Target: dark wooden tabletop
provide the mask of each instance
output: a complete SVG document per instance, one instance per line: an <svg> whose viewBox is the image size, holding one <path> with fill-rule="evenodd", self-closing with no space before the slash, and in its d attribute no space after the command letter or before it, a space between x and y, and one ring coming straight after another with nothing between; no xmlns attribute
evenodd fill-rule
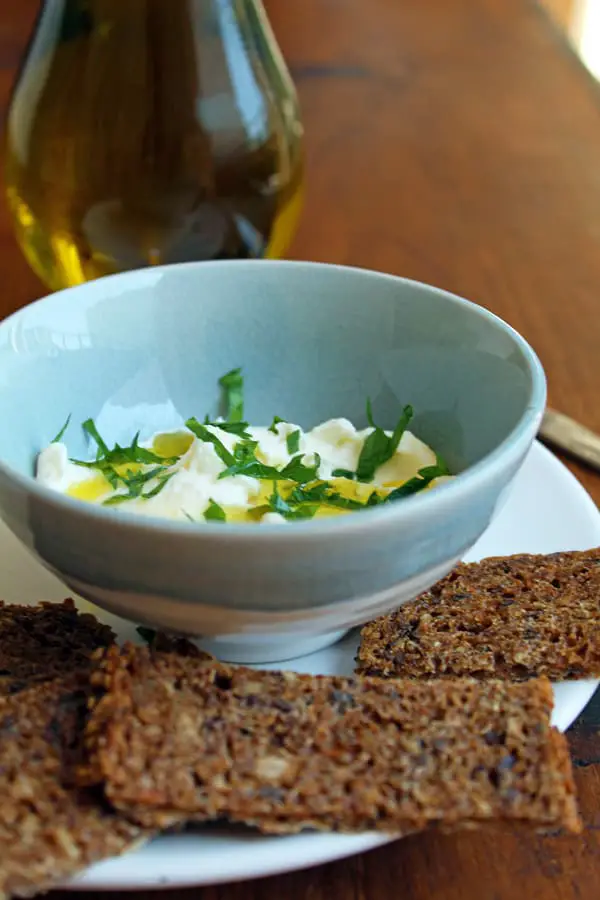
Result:
<svg viewBox="0 0 600 900"><path fill-rule="evenodd" d="M307 134L308 192L304 218L291 256L364 266L427 281L475 300L507 319L535 345L547 370L551 404L600 432L600 90L539 7L529 0L266 0L267 10L299 88ZM586 829L582 838L543 838L503 835L415 836L370 853L332 865L272 879L210 889L169 893L221 900L396 900L597 900L600 889L600 703L598 696L569 734ZM0 316L45 293L16 248L7 214L0 209ZM3 113L12 79L37 7L37 0L3 0L0 9L0 102ZM569 464L596 500L600 502L600 476Z"/></svg>

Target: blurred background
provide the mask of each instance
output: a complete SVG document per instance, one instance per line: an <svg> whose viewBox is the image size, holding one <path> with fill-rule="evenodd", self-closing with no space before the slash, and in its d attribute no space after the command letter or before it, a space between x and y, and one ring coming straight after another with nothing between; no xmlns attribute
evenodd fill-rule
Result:
<svg viewBox="0 0 600 900"><path fill-rule="evenodd" d="M577 50L585 64L596 77L600 79L600 0L543 0L544 4L555 19L565 30L570 40Z"/></svg>
<svg viewBox="0 0 600 900"><path fill-rule="evenodd" d="M578 130L569 95L571 82L586 83L585 72L563 51L569 41L593 76L600 79L600 0L537 0L556 24L555 39L534 0L433 2L426 9L392 0L378 0L379 13L366 17L359 0L263 0L264 7L256 0L143 0L0 0L0 106L3 135L3 177L0 181L0 253L23 274L5 300L6 311L41 293L128 268L195 259L293 256L364 265L437 282L475 297L485 294L474 268L465 268L452 253L440 271L435 237L461 242L455 204L469 208L470 221L486 221L486 242L501 260L503 243L511 260L521 231L530 244L541 234L527 223L530 216L556 198L562 219L576 215L561 204L556 153L569 150L569 161L587 151L596 159L585 123ZM449 62L452 87L436 82L437 47L443 46L482 77L463 81ZM472 35L482 35L495 57L484 73ZM393 205L411 208L411 228L401 235ZM459 184L463 164L470 175L457 198L448 185ZM541 112L556 103L564 122L560 125ZM453 139L460 131L468 137L468 153ZM595 210L592 192L583 190L581 202ZM587 240L586 215L577 215L578 226ZM506 200L506 221L502 225L497 206ZM547 236L540 238L540 255L547 257ZM523 175L518 195L509 184ZM39 9L45 10L28 46ZM498 115L488 116L492 95ZM15 237L23 258L15 257Z"/></svg>

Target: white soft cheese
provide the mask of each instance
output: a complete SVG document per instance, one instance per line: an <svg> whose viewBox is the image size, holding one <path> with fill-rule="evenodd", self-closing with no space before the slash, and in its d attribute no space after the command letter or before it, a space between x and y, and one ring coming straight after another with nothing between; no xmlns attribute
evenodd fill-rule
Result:
<svg viewBox="0 0 600 900"><path fill-rule="evenodd" d="M244 518L243 511L265 503L265 489L273 490L271 483L238 474L220 479L219 475L227 467L218 455L213 444L193 437L189 448L170 469L174 473L159 493L149 499L131 499L112 508L142 515L163 517L174 520L201 520L211 500L226 511L235 510ZM257 441L256 456L263 463L281 469L295 456L302 454L305 465L314 465L317 453L320 460L318 478L329 481L335 469L355 471L365 439L372 429L357 431L348 419L329 419L306 433L295 424L282 422L275 426L276 433L265 427L247 427L253 440ZM37 479L47 487L101 505L116 492L95 470L80 466L70 461L65 443L52 443L40 453L37 462ZM418 469L436 464L436 454L424 443L409 432L405 432L394 456L377 470L370 489L389 489L398 486L417 474ZM230 452L241 439L215 426L207 426ZM295 431L300 431L298 452L290 454L287 447L287 437ZM275 512L268 512L260 519L264 523L285 523L287 519ZM172 434L185 442L190 440L191 432L184 430ZM150 480L143 488L146 492L159 482ZM152 448L157 435L140 446Z"/></svg>

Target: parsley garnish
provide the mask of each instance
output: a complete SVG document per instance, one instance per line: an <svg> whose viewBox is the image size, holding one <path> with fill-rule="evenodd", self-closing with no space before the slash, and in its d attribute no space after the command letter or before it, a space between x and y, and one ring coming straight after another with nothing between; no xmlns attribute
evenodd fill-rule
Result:
<svg viewBox="0 0 600 900"><path fill-rule="evenodd" d="M186 421L186 427L196 435L202 442L209 442L213 444L216 452L220 459L228 466L232 466L235 462L235 458L216 435L194 417Z"/></svg>
<svg viewBox="0 0 600 900"><path fill-rule="evenodd" d="M321 482L307 487L297 486L291 492L287 501L296 504L315 503L321 506L328 506L341 509L354 510L362 509L368 506L376 505L383 501L374 490L366 503L350 498L344 497L327 482Z"/></svg>
<svg viewBox="0 0 600 900"><path fill-rule="evenodd" d="M69 414L65 422L62 427L57 434L50 443L57 443L61 441L70 423L71 419L71 414Z"/></svg>
<svg viewBox="0 0 600 900"><path fill-rule="evenodd" d="M209 499L209 504L204 513L204 519L207 521L215 521L226 522L226 516L225 512L221 506L211 499Z"/></svg>
<svg viewBox="0 0 600 900"><path fill-rule="evenodd" d="M269 512L275 512L287 519L305 519L312 518L318 510L320 505L319 503L309 503L303 501L299 503L291 503L289 497L287 501L279 493L276 481L273 485L273 492L268 499L267 505L257 509L256 512L259 516Z"/></svg>
<svg viewBox="0 0 600 900"><path fill-rule="evenodd" d="M97 446L97 458L105 458L110 455L110 450L100 435L92 418L88 418L82 425L83 430L94 440Z"/></svg>
<svg viewBox="0 0 600 900"><path fill-rule="evenodd" d="M139 432L135 435L131 445L123 448L117 442L111 450L100 434L93 420L88 418L81 426L97 445L95 461L71 459L74 464L87 468L98 470L106 479L114 491L123 485L126 489L126 493L116 494L103 501L103 505L114 505L135 498L149 499L159 493L173 474L168 472L168 468L178 461L178 456L166 458L139 446ZM145 472L127 468L124 473L118 471L118 468L130 465L137 466L147 464L155 467ZM143 486L154 478L158 479L157 486L143 493Z"/></svg>
<svg viewBox="0 0 600 900"><path fill-rule="evenodd" d="M273 492L268 499L268 504L270 511L281 514L286 517L290 517L293 511L289 504L282 498L278 491L277 482L274 482L273 487Z"/></svg>
<svg viewBox="0 0 600 900"><path fill-rule="evenodd" d="M226 432L246 439L251 439L251 434L247 431L249 423L241 421L236 423L230 422L226 422L212 423L217 427Z"/></svg>
<svg viewBox="0 0 600 900"><path fill-rule="evenodd" d="M288 498L291 503L298 504L306 502L313 503L322 503L325 499L329 491L331 491L331 487L327 482L323 481L308 486L298 485L293 488Z"/></svg>
<svg viewBox="0 0 600 900"><path fill-rule="evenodd" d="M292 455L298 452L300 443L300 439L301 433L299 428L287 435L286 444L288 452Z"/></svg>
<svg viewBox="0 0 600 900"><path fill-rule="evenodd" d="M111 451L99 433L92 419L87 419L82 426L85 432L93 439L97 446L96 460L91 462L73 459L71 461L78 465L91 468L109 466L113 468L127 463L136 464L159 464L163 466L173 465L181 457L175 456L167 458L159 455L148 449L139 446L139 432L134 436L131 446L123 447L116 443Z"/></svg>
<svg viewBox="0 0 600 900"><path fill-rule="evenodd" d="M156 496L160 493L175 473L173 472L168 472L166 467L160 466L149 470L145 472L128 472L124 475L118 476L127 489L127 493L120 493L112 495L103 501L103 505L116 505L131 500L140 498L146 500ZM143 490L144 485L156 478L158 483L152 488L145 492Z"/></svg>
<svg viewBox="0 0 600 900"><path fill-rule="evenodd" d="M163 489L171 478L174 476L175 472L167 472L157 476L158 482L154 488L141 495L142 499L150 499L158 495Z"/></svg>
<svg viewBox="0 0 600 900"><path fill-rule="evenodd" d="M315 463L309 466L303 463L303 455L299 454L295 456L280 470L273 466L263 463L256 457L255 452L258 445L256 441L241 442L235 447L233 461L219 475L219 479L239 475L265 480L277 481L286 480L304 483L316 480L320 461L319 455L315 453Z"/></svg>
<svg viewBox="0 0 600 900"><path fill-rule="evenodd" d="M274 434L278 434L277 427L276 429L277 424L284 422L285 420L276 415L276 416L273 417L273 420L268 430Z"/></svg>
<svg viewBox="0 0 600 900"><path fill-rule="evenodd" d="M229 423L238 423L243 421L244 402L243 389L244 383L240 368L236 368L222 376L219 380L219 384L223 390L224 396L224 403L226 411L225 417Z"/></svg>
<svg viewBox="0 0 600 900"><path fill-rule="evenodd" d="M241 369L237 368L225 374L218 382L223 391L226 421L211 421L207 416L202 424L194 417L187 420L186 426L199 440L212 444L217 455L226 466L218 478L242 475L273 482L273 491L265 505L252 509L252 515L258 518L268 512L275 512L287 519L311 519L323 506L345 510L357 510L395 501L422 491L436 479L450 474L446 463L437 455L435 465L424 467L412 478L386 495L373 489L366 501L344 496L333 484L319 479L320 457L315 452L312 464L306 462L306 455L299 452L302 433L297 427L286 436L286 446L291 458L282 469L264 463L258 458L259 442L253 439L247 422L243 420L244 402L243 392L244 384ZM134 499L149 499L158 495L176 472L172 468L182 456L164 457L139 445L139 431L130 445L109 447L91 418L83 423L82 428L97 447L94 461L70 460L75 464L100 471L115 492L104 501L104 505L115 505ZM393 457L413 416L413 407L405 405L391 436L374 423L371 401L367 399L367 418L371 431L363 443L355 472L343 468L333 469L332 477L364 482L372 481L379 467ZM203 514L204 520L226 522L226 511L211 498ZM218 435L219 429L224 433L239 439L231 452ZM278 424L287 421L275 415L268 431L278 435ZM52 442L58 442L63 438L71 419L70 415ZM183 515L192 522L197 521L182 508ZM280 482L289 482L287 486L279 488Z"/></svg>
<svg viewBox="0 0 600 900"><path fill-rule="evenodd" d="M341 468L332 470L332 477L341 477L346 478L350 480L356 480L356 473L350 470Z"/></svg>
<svg viewBox="0 0 600 900"><path fill-rule="evenodd" d="M287 519L302 519L311 518L318 512L321 507L326 506L348 509L360 509L367 505L372 505L370 501L366 504L350 499L342 497L328 482L318 482L311 485L296 485L285 498L280 495L277 482L273 483L273 492L269 498L266 505L255 509L254 513L259 517L268 512L275 512Z"/></svg>
<svg viewBox="0 0 600 900"><path fill-rule="evenodd" d="M219 474L219 479L240 475L265 480L277 480L282 477L280 472L275 467L264 464L254 456L253 452L249 452L246 458L236 460Z"/></svg>
<svg viewBox="0 0 600 900"><path fill-rule="evenodd" d="M440 456L436 454L437 461L435 465L425 467L419 470L416 476L410 479L400 486L391 491L385 498L385 502L392 502L406 497L412 495L421 491L430 485L432 481L439 477L445 476L450 474L449 470L445 462Z"/></svg>
<svg viewBox="0 0 600 900"><path fill-rule="evenodd" d="M284 480L291 480L300 483L305 483L313 481L317 479L321 460L319 454L315 453L314 456L315 461L312 465L308 465L303 462L303 454L299 454L293 457L280 472L280 478Z"/></svg>
<svg viewBox="0 0 600 900"><path fill-rule="evenodd" d="M212 421L206 416L203 423L206 426L210 426L218 428L227 433L236 435L245 439L251 439L251 435L248 431L249 423L244 421L236 422Z"/></svg>
<svg viewBox="0 0 600 900"><path fill-rule="evenodd" d="M375 424L372 413L371 402L367 400L367 419L373 430L367 437L364 442L359 458L356 471L356 476L359 481L370 482L373 478L377 469L394 456L401 439L413 416L413 410L411 406L405 406L391 437L387 436L384 430Z"/></svg>

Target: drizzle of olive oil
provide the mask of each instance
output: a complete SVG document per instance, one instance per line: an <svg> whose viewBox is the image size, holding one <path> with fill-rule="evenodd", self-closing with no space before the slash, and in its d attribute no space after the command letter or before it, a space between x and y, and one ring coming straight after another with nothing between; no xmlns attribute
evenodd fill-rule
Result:
<svg viewBox="0 0 600 900"><path fill-rule="evenodd" d="M254 522L260 521L255 512L257 508L265 506L274 489L270 482L264 482L257 493L252 499L252 507L248 508L224 506L226 521L231 523ZM354 482L344 478L335 478L328 482L343 498L366 503L374 489L372 485ZM333 517L353 512L353 510L330 506L324 504L319 506L314 518ZM296 485L293 481L288 482L278 482L277 488L281 497L286 500ZM384 496L388 491L378 491L380 496ZM401 482L392 486L399 486Z"/></svg>
<svg viewBox="0 0 600 900"><path fill-rule="evenodd" d="M114 489L103 473L97 472L89 478L71 485L66 492L68 496L88 502L97 502L104 499L114 493ZM114 471L119 475L135 474L143 468L142 464L134 463L125 463L114 467Z"/></svg>
<svg viewBox="0 0 600 900"><path fill-rule="evenodd" d="M103 473L98 473L85 480L72 485L66 490L69 496L91 503L101 502L115 492ZM264 480L251 500L252 504L251 508L225 506L226 521L232 523L259 522L256 512L257 508L266 506L273 491L273 483ZM194 439L193 435L184 431L158 434L153 440L152 449L156 454L164 458L181 457L188 451ZM373 485L354 481L341 477L331 479L329 483L338 494L345 499L352 500L365 504L375 489ZM406 467L406 475L377 489L378 496L383 497L411 477L417 467L412 459ZM314 518L334 517L346 514L354 510L322 504L317 511ZM118 475L134 474L144 467L139 464L128 463L114 467ZM295 482L278 482L277 487L280 496L285 500L296 486ZM203 520L202 511L185 510L188 514L198 518L198 522Z"/></svg>
<svg viewBox="0 0 600 900"><path fill-rule="evenodd" d="M158 434L153 440L152 449L156 454L164 458L183 456L189 449L193 442L194 438L192 433L180 431L182 432L166 433Z"/></svg>
<svg viewBox="0 0 600 900"><path fill-rule="evenodd" d="M67 492L68 496L81 500L92 503L102 500L112 492L112 487L103 474L100 473L90 478L72 485L68 488Z"/></svg>

